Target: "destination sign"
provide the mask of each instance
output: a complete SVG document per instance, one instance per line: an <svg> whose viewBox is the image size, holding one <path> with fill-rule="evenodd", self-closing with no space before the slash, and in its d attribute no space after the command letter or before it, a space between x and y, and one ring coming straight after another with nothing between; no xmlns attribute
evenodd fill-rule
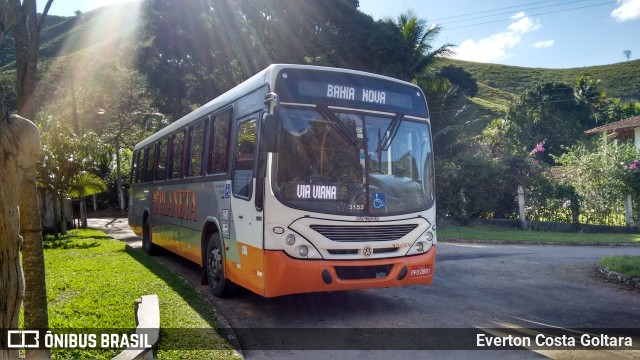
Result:
<svg viewBox="0 0 640 360"><path fill-rule="evenodd" d="M407 109L413 109L413 102L411 96L405 94L392 92L384 89L378 89L366 88L341 84L333 84L324 82L300 81L298 84L298 93L303 96L322 97L360 102L395 106Z"/></svg>
<svg viewBox="0 0 640 360"><path fill-rule="evenodd" d="M282 71L276 84L276 91L280 97L281 101L292 102L312 103L344 107L355 107L388 112L401 113L408 115L427 116L426 103L421 91L415 86L381 78L359 74L300 69L289 69Z"/></svg>

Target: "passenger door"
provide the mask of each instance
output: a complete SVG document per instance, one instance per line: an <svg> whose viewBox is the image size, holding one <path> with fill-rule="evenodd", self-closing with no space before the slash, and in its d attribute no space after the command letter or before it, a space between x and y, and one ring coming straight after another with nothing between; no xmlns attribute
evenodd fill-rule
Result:
<svg viewBox="0 0 640 360"><path fill-rule="evenodd" d="M263 222L262 213L255 208L255 174L257 154L257 141L259 112L239 120L236 128L232 179L231 188L231 238L236 240L239 262L235 264L228 264L234 269L229 269L231 273L235 273L247 283L241 284L261 294L263 285Z"/></svg>

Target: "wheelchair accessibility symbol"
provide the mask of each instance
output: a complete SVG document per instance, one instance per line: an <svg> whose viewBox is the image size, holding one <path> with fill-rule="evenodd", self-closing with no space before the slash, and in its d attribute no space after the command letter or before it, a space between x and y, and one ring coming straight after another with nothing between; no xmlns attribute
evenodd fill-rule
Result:
<svg viewBox="0 0 640 360"><path fill-rule="evenodd" d="M384 209L386 208L385 197L385 193L372 193L372 204L373 208L378 209Z"/></svg>

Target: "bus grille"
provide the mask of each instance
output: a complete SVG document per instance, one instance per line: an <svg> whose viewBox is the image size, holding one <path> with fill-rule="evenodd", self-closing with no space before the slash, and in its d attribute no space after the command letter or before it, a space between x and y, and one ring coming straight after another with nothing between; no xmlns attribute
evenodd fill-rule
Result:
<svg viewBox="0 0 640 360"><path fill-rule="evenodd" d="M358 226L344 226L322 225L310 225L311 228L331 240L339 242L354 242L377 241L391 241L398 240L412 231L419 225L416 224L404 224L400 225L380 225Z"/></svg>

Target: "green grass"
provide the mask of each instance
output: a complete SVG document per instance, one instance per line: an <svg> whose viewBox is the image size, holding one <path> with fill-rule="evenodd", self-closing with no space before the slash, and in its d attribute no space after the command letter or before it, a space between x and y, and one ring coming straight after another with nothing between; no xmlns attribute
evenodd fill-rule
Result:
<svg viewBox="0 0 640 360"><path fill-rule="evenodd" d="M160 305L161 336L158 345L159 359L227 358L234 357L233 348L217 332L218 328L212 306L189 284L162 266L154 259L139 251L125 248L125 244L108 238L103 232L95 230L72 230L66 238L45 241L45 263L50 327L54 330L67 328L80 329L131 329L135 329L134 300L148 294L158 294ZM57 350L52 351L54 358L111 358L119 353L121 349ZM222 349L218 350L192 350L188 349Z"/></svg>
<svg viewBox="0 0 640 360"><path fill-rule="evenodd" d="M598 263L599 266L624 275L631 278L640 278L640 256L604 256Z"/></svg>
<svg viewBox="0 0 640 360"><path fill-rule="evenodd" d="M552 243L599 243L603 244L626 243L640 244L640 234L594 234L530 231L514 229L493 227L451 226L439 226L438 231L438 238L444 240L449 239L482 240L491 240L521 242Z"/></svg>

